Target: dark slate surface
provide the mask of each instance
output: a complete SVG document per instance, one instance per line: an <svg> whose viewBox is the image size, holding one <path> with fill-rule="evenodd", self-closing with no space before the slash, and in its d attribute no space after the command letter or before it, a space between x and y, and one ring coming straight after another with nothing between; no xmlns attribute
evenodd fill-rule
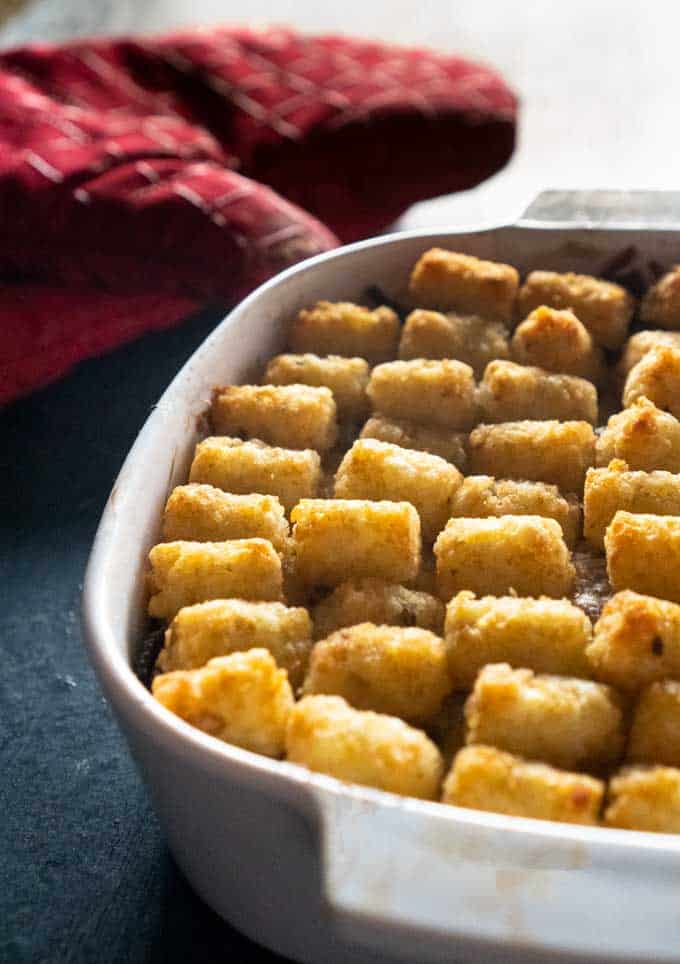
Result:
<svg viewBox="0 0 680 964"><path fill-rule="evenodd" d="M149 962L281 961L233 931L195 897L170 858L142 786L88 664L79 633L79 601L83 572L97 521L121 463L149 411L174 373L219 319L214 315L194 318L179 329L147 337L108 356L84 364L64 380L0 412L0 962L100 963Z"/></svg>

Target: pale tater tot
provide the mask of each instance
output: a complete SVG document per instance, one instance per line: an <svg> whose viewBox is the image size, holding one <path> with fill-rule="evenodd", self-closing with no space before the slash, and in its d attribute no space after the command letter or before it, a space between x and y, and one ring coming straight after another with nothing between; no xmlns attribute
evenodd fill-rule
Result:
<svg viewBox="0 0 680 964"><path fill-rule="evenodd" d="M623 769L610 780L608 791L608 805L604 814L604 821L607 826L626 829L665 833L680 833L680 769L666 766L630 766Z"/></svg>
<svg viewBox="0 0 680 964"><path fill-rule="evenodd" d="M337 302L319 301L313 306L300 311L292 324L289 341L292 351L299 353L314 353L318 355L335 355L364 358L372 365L387 361L396 357L400 331L399 318L393 310L384 306L372 309L349 302Z"/></svg>
<svg viewBox="0 0 680 964"><path fill-rule="evenodd" d="M646 396L641 396L628 408L611 416L606 426L596 439L596 466L607 466L613 458L620 459L627 463L631 470L680 472L680 422L672 415L659 409Z"/></svg>
<svg viewBox="0 0 680 964"><path fill-rule="evenodd" d="M307 696L296 704L289 716L286 734L286 757L288 761L347 782L355 783L402 795L431 800L438 796L443 767L441 756L436 746L423 732L394 717L351 708L340 696Z"/></svg>
<svg viewBox="0 0 680 964"><path fill-rule="evenodd" d="M177 541L159 544L153 547L148 555L150 564L149 585L151 595L148 606L149 615L157 618L171 620L182 607L212 599L235 597L252 600L275 601L282 599L282 572L281 559L269 541L256 538L218 542Z"/></svg>
<svg viewBox="0 0 680 964"><path fill-rule="evenodd" d="M447 602L459 590L468 589L480 594L503 595L513 590L520 595L561 597L569 593L574 581L575 571L559 525L555 520L536 516L506 516L478 519L452 518L437 539L434 547L439 595Z"/></svg>
<svg viewBox="0 0 680 964"><path fill-rule="evenodd" d="M460 750L444 783L442 803L516 816L578 824L597 824L605 787L603 782L585 774L561 770L543 763L529 762L517 756L489 746L475 745Z"/></svg>
<svg viewBox="0 0 680 964"><path fill-rule="evenodd" d="M334 446L338 436L335 401L329 388L295 384L278 386L234 385L216 389L211 408L211 419L215 431L220 434L253 437L275 446L281 446L293 449L313 449L323 453Z"/></svg>
<svg viewBox="0 0 680 964"><path fill-rule="evenodd" d="M461 484L463 476L453 465L436 456L371 439L359 439L344 456L335 477L334 495L339 498L402 501L410 502L416 509L420 517L423 540L431 544L449 519L452 496Z"/></svg>
<svg viewBox="0 0 680 964"><path fill-rule="evenodd" d="M429 631L415 627L394 627L365 622L341 629L316 643L312 651L303 690L305 695L321 694L342 696L353 707L397 716L410 722L426 722L436 714L453 687L448 667L446 649L443 640Z"/></svg>
<svg viewBox="0 0 680 964"><path fill-rule="evenodd" d="M595 424L598 414L598 399L596 387L585 379L570 375L546 372L538 368L523 366L510 361L498 360L488 364L478 390L478 402L481 420L485 423L515 422L527 419L539 420L581 420Z"/></svg>
<svg viewBox="0 0 680 964"><path fill-rule="evenodd" d="M635 692L652 682L669 678L680 679L680 605L664 600L624 590L607 601L595 626L593 640L586 652L596 678L627 692Z"/></svg>
<svg viewBox="0 0 680 964"><path fill-rule="evenodd" d="M617 511L622 510L632 513L652 513L656 515L680 515L680 475L662 471L645 472L639 471L630 471L626 463L615 459L605 468L592 468L587 471L584 493L584 537L596 548L602 551L606 530Z"/></svg>
<svg viewBox="0 0 680 964"><path fill-rule="evenodd" d="M287 547L289 528L283 507L277 497L269 495L227 493L210 485L192 483L174 488L166 504L163 519L163 538L168 541L188 540L216 542L235 539L254 538L268 539L280 553Z"/></svg>
<svg viewBox="0 0 680 964"><path fill-rule="evenodd" d="M640 304L640 318L645 323L654 324L666 329L680 330L680 265L676 265L665 274L653 285L648 289Z"/></svg>
<svg viewBox="0 0 680 964"><path fill-rule="evenodd" d="M317 495L321 480L321 466L319 454L312 450L296 450L274 447L256 440L248 441L226 437L209 437L197 445L190 472L190 482L205 483L235 494L261 493L278 497L288 513L301 498L311 498Z"/></svg>
<svg viewBox="0 0 680 964"><path fill-rule="evenodd" d="M667 346L680 349L680 332L657 330L643 330L629 337L624 347L617 369L619 376L624 378L633 367L652 349L659 346Z"/></svg>
<svg viewBox="0 0 680 964"><path fill-rule="evenodd" d="M361 431L360 438L372 438L406 448L427 452L440 457L450 462L462 471L465 469L467 458L465 446L467 435L435 426L423 425L406 419L393 419L380 415L375 415L366 421Z"/></svg>
<svg viewBox="0 0 680 964"><path fill-rule="evenodd" d="M414 267L410 278L409 291L413 300L419 307L450 310L479 315L490 320L503 322L511 319L519 282L519 275L515 268L506 264L482 260L472 256L434 247L423 254Z"/></svg>
<svg viewBox="0 0 680 964"><path fill-rule="evenodd" d="M615 590L628 589L680 603L680 517L626 512L619 509L606 531L604 540L609 581Z"/></svg>
<svg viewBox="0 0 680 964"><path fill-rule="evenodd" d="M166 708L192 725L225 742L271 757L279 757L283 753L287 721L295 703L285 669L278 669L270 651L258 648L213 659L203 668L168 673L155 677L152 684L153 696Z"/></svg>
<svg viewBox="0 0 680 964"><path fill-rule="evenodd" d="M157 666L162 672L200 668L212 659L232 652L263 648L270 652L279 666L287 671L291 684L296 687L302 684L312 644L312 624L308 611L301 607L289 607L277 602L254 602L241 599L218 599L183 608L177 613L165 635L165 642L157 661Z"/></svg>
<svg viewBox="0 0 680 964"><path fill-rule="evenodd" d="M408 582L416 577L420 560L420 522L416 510L407 502L330 499L303 499L291 513L296 574L306 585L333 586L353 578L377 577L392 582Z"/></svg>
<svg viewBox="0 0 680 964"><path fill-rule="evenodd" d="M339 419L359 419L365 416L368 409L368 402L366 392L369 376L369 366L365 359L357 357L347 358L335 355L323 357L308 353L299 355L291 354L279 355L270 360L263 378L263 382L275 385L306 384L312 386L329 388L332 392Z"/></svg>
<svg viewBox="0 0 680 964"><path fill-rule="evenodd" d="M634 712L627 752L627 758L634 762L663 764L669 766L680 767L680 682L669 680L652 683L640 693Z"/></svg>
<svg viewBox="0 0 680 964"><path fill-rule="evenodd" d="M518 325L511 340L511 355L514 361L525 366L534 366L550 372L574 375L596 382L602 379L604 371L604 357L601 349L595 345L592 337L586 328L571 310L559 310L543 305L530 313L527 318Z"/></svg>
<svg viewBox="0 0 680 964"><path fill-rule="evenodd" d="M520 289L518 297L518 308L521 317L525 317L534 309L544 306L560 309L571 309L590 333L597 344L612 349L619 348L625 339L634 308L633 300L626 290L619 285L590 276L571 273L562 274L549 271L532 271Z"/></svg>
<svg viewBox="0 0 680 964"><path fill-rule="evenodd" d="M444 607L442 601L431 594L373 578L344 582L338 586L313 609L314 634L316 638L324 638L339 629L369 621L377 625L415 626L441 635L444 621Z"/></svg>
<svg viewBox="0 0 680 964"><path fill-rule="evenodd" d="M586 470L594 461L595 436L592 426L584 421L571 421L567 422L526 420L495 425L481 425L474 429L469 438L469 468L471 472L518 480L539 481L556 485L564 493L582 492Z"/></svg>
<svg viewBox="0 0 680 964"><path fill-rule="evenodd" d="M680 349L667 346L657 346L645 354L642 358L629 372L625 382L622 399L623 406L627 408L639 398L643 396L652 401L658 408L671 412L676 418L680 417Z"/></svg>
<svg viewBox="0 0 680 964"><path fill-rule="evenodd" d="M611 687L587 680L551 675L536 675L529 669L512 669L508 664L491 664L481 669L466 705L467 743L488 745L565 769L599 769L615 763L622 755L624 744L623 716L619 698Z"/></svg>
<svg viewBox="0 0 680 964"><path fill-rule="evenodd" d="M373 369L367 391L374 410L381 414L396 418L407 418L413 421L439 426L453 430L468 430L476 421L476 388L472 368L460 361L446 360L433 360L398 361L380 365Z"/></svg>
<svg viewBox="0 0 680 964"><path fill-rule="evenodd" d="M476 315L445 314L416 308L406 319L399 344L399 358L403 360L424 359L456 359L472 367L476 377L481 377L488 362L498 358L508 358L510 354L508 329L502 323L491 321Z"/></svg>
<svg viewBox="0 0 680 964"><path fill-rule="evenodd" d="M593 674L585 651L591 640L592 626L585 613L565 599L533 598L487 596L478 598L470 591L460 591L447 605L444 637L447 647L450 672L456 688L467 689L471 688L480 669L491 663L507 663L514 667L525 667L537 672L589 678Z"/></svg>

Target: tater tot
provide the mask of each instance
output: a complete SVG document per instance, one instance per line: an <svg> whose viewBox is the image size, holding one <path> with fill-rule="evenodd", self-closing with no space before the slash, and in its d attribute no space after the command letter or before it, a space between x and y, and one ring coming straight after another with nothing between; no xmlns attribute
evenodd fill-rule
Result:
<svg viewBox="0 0 680 964"><path fill-rule="evenodd" d="M214 429L218 434L254 437L273 445L296 449L312 449L323 452L333 447L338 437L335 402L329 388L295 384L278 386L234 385L216 389L211 409L211 418Z"/></svg>
<svg viewBox="0 0 680 964"><path fill-rule="evenodd" d="M652 401L658 408L671 412L676 418L680 417L680 349L667 346L657 346L645 354L642 358L629 372L625 382L622 399L624 407L629 407L639 398L643 396Z"/></svg>
<svg viewBox="0 0 680 964"><path fill-rule="evenodd" d="M444 617L444 607L442 602L431 594L373 578L344 582L336 587L331 594L317 604L313 611L314 634L316 638L322 638L339 629L368 621L377 625L412 626L430 630L440 636L443 629Z"/></svg>
<svg viewBox="0 0 680 964"><path fill-rule="evenodd" d="M461 471L465 469L467 459L465 444L467 437L465 433L457 433L450 430L433 426L422 425L416 422L402 419L396 420L380 415L376 415L367 420L360 434L360 438L372 438L413 450L428 452L454 464Z"/></svg>
<svg viewBox="0 0 680 964"><path fill-rule="evenodd" d="M245 442L239 439L224 437L209 437L197 445L190 472L190 482L209 484L226 491L238 494L248 494L252 492L277 496L288 513L301 498L311 498L317 495L321 480L321 466L319 454L312 450L295 450L273 447L256 440Z"/></svg>
<svg viewBox="0 0 680 964"><path fill-rule="evenodd" d="M546 371L577 376L596 382L601 381L604 371L604 357L601 349L595 345L591 335L572 311L541 306L530 313L528 317L517 326L511 341L511 357L519 364L538 367Z"/></svg>
<svg viewBox="0 0 680 964"><path fill-rule="evenodd" d="M666 833L680 833L680 769L666 766L630 766L623 769L609 782L608 805L603 815L606 826L635 830Z"/></svg>
<svg viewBox="0 0 680 964"><path fill-rule="evenodd" d="M475 745L460 750L444 783L442 803L516 816L578 824L596 824L604 793L604 783L588 775L561 770L543 763L529 762L519 757L489 746Z"/></svg>
<svg viewBox="0 0 680 964"><path fill-rule="evenodd" d="M294 352L364 358L371 364L378 364L396 357L400 331L399 318L392 309L382 306L372 310L349 302L337 302L319 301L312 307L301 310L293 322L290 335L290 346Z"/></svg>
<svg viewBox="0 0 680 964"><path fill-rule="evenodd" d="M619 509L606 531L604 540L609 581L615 590L629 589L680 603L680 517L651 514L635 514Z"/></svg>
<svg viewBox="0 0 680 964"><path fill-rule="evenodd" d="M659 409L647 397L641 396L628 408L611 416L606 426L598 436L596 442L596 466L607 466L613 458L620 459L627 463L630 469L647 471L662 470L680 473L680 422L672 415Z"/></svg>
<svg viewBox="0 0 680 964"><path fill-rule="evenodd" d="M549 271L532 271L520 289L518 297L518 308L521 317L525 317L536 308L546 306L558 309L571 309L590 333L597 344L613 349L619 347L625 339L634 308L634 301L625 289L616 284L589 276L570 273L561 274Z"/></svg>
<svg viewBox="0 0 680 964"><path fill-rule="evenodd" d="M472 367L476 377L481 377L488 362L495 359L509 357L508 331L504 324L473 315L445 314L416 308L406 319L402 333L399 348L399 358L403 360L424 359L456 359Z"/></svg>
<svg viewBox="0 0 680 964"><path fill-rule="evenodd" d="M254 602L241 599L220 599L185 607L178 612L166 633L164 646L158 658L157 665L162 672L200 668L212 659L232 652L263 648L270 652L279 666L287 671L291 684L296 687L301 684L305 674L312 643L312 624L307 610L301 607L289 607L277 602Z"/></svg>
<svg viewBox="0 0 680 964"><path fill-rule="evenodd" d="M602 550L606 530L618 510L625 510L632 513L652 513L658 515L680 515L680 475L662 471L646 472L629 470L625 462L614 459L607 468L592 468L587 471L584 493L584 537L596 548Z"/></svg>
<svg viewBox="0 0 680 964"><path fill-rule="evenodd" d="M426 722L434 716L453 687L448 668L446 648L442 639L429 631L415 627L378 626L367 621L357 625L341 629L316 643L313 649L303 691L305 695L322 694L341 696L356 709L368 709L402 718L410 722Z"/></svg>
<svg viewBox="0 0 680 964"><path fill-rule="evenodd" d="M218 542L177 541L155 545L148 554L151 568L149 579L151 594L148 606L149 615L170 621L182 607L212 599L235 597L253 600L274 601L282 599L282 574L281 559L269 541L256 538Z"/></svg>
<svg viewBox="0 0 680 964"><path fill-rule="evenodd" d="M471 688L480 669L491 663L507 663L514 667L525 667L537 672L589 678L592 671L585 652L592 635L591 623L586 614L565 599L505 597L488 596L477 599L471 591L460 591L447 605L444 637L446 642L451 675L456 688L467 689Z"/></svg>
<svg viewBox="0 0 680 964"><path fill-rule="evenodd" d="M472 256L434 247L423 254L414 267L410 277L409 292L415 303L421 307L475 314L494 321L507 321L511 319L519 282L518 273L514 267L506 264L482 260Z"/></svg>
<svg viewBox="0 0 680 964"><path fill-rule="evenodd" d="M440 753L432 741L422 732L391 716L353 709L339 696L307 696L296 704L289 716L286 734L286 760L339 779L407 796L432 800L438 795L443 766Z"/></svg>
<svg viewBox="0 0 680 964"><path fill-rule="evenodd" d="M508 664L491 664L481 669L466 705L467 744L485 744L565 769L599 769L614 763L621 757L624 743L623 716L619 698L611 687L587 680L552 675L535 675L530 669L512 669Z"/></svg>
<svg viewBox="0 0 680 964"><path fill-rule="evenodd" d="M368 409L368 402L366 392L369 376L369 366L366 360L358 357L348 358L335 355L324 357L309 353L300 355L290 354L279 355L270 360L263 378L263 382L275 385L303 384L319 387L325 386L331 390L336 404L338 417L342 419L358 419L364 417Z"/></svg>
<svg viewBox="0 0 680 964"><path fill-rule="evenodd" d="M394 418L407 418L413 421L440 426L454 430L467 430L476 422L476 390L473 372L469 366L457 360L433 360L399 361L376 366L372 371L367 393L375 411Z"/></svg>
<svg viewBox="0 0 680 964"><path fill-rule="evenodd" d="M590 424L583 421L537 421L527 420L493 425L480 425L471 433L469 441L469 468L472 473L493 475L503 478L543 482L557 485L562 492L582 492L586 470L594 461L595 435Z"/></svg>
<svg viewBox="0 0 680 964"><path fill-rule="evenodd" d="M153 696L166 708L192 725L221 740L270 757L278 757L283 753L287 720L294 706L293 694L285 670L278 668L270 652L260 648L216 658L202 668L168 673L156 677L152 684Z"/></svg>
<svg viewBox="0 0 680 964"><path fill-rule="evenodd" d="M562 597L571 591L575 573L559 524L553 520L535 516L506 516L480 519L452 518L437 539L434 547L439 595L446 601L463 588L481 594L502 595L514 590L518 595Z"/></svg>
<svg viewBox="0 0 680 964"><path fill-rule="evenodd" d="M292 520L296 573L306 585L333 586L353 578L377 577L392 582L408 582L416 577L420 559L420 524L417 512L410 503L385 501L304 499L296 506L291 515Z"/></svg>
<svg viewBox="0 0 680 964"><path fill-rule="evenodd" d="M653 285L648 289L640 304L640 316L643 323L656 324L663 328L675 330L680 329L680 265L676 265L665 274Z"/></svg>
<svg viewBox="0 0 680 964"><path fill-rule="evenodd" d="M461 486L457 488L452 497L450 515L454 517L482 518L505 515L538 515L556 520L561 526L566 544L572 547L581 536L581 514L578 502L573 496L563 497L556 486L540 482L531 482L511 480L498 480L490 476L479 476L465 477Z"/></svg>
<svg viewBox="0 0 680 964"><path fill-rule="evenodd" d="M680 767L680 682L669 680L652 683L641 692L634 711L627 753L628 760L636 762L665 764L669 766Z"/></svg>
<svg viewBox="0 0 680 964"><path fill-rule="evenodd" d="M335 477L334 495L339 498L402 501L410 502L416 509L420 517L423 540L431 544L449 519L451 498L462 482L462 475L453 465L436 456L371 439L357 440L345 455Z"/></svg>
<svg viewBox="0 0 680 964"><path fill-rule="evenodd" d="M174 488L166 504L163 519L163 538L168 541L188 540L217 542L235 539L256 538L268 539L279 552L284 552L288 541L289 528L282 505L277 497L269 495L228 493L209 485L192 483Z"/></svg>
<svg viewBox="0 0 680 964"><path fill-rule="evenodd" d="M624 347L617 369L619 376L624 378L633 367L652 349L659 346L667 346L680 349L680 332L657 330L643 330L629 337Z"/></svg>
<svg viewBox="0 0 680 964"><path fill-rule="evenodd" d="M513 422L526 419L541 420L581 420L595 424L598 414L598 399L596 387L585 379L570 375L549 373L538 368L522 366L510 361L498 360L488 364L478 390L478 402L481 420L486 423Z"/></svg>
<svg viewBox="0 0 680 964"><path fill-rule="evenodd" d="M652 682L668 678L680 679L680 606L668 601L624 590L607 601L595 626L593 640L586 652L596 678L627 692L635 692Z"/></svg>

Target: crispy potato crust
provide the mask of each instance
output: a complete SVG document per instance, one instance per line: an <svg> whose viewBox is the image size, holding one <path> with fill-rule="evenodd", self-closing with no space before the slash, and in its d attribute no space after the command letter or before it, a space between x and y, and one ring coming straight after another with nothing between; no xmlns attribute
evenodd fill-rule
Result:
<svg viewBox="0 0 680 964"><path fill-rule="evenodd" d="M617 369L618 376L624 378L633 367L652 349L660 345L680 348L680 332L657 330L643 330L630 336L625 344Z"/></svg>
<svg viewBox="0 0 680 964"><path fill-rule="evenodd" d="M538 516L506 516L481 519L452 518L437 539L434 548L437 564L437 580L440 597L446 601L462 589L469 589L479 594L503 595L513 590L519 595L560 597L568 594L573 584L575 572L558 522Z"/></svg>
<svg viewBox="0 0 680 964"><path fill-rule="evenodd" d="M442 602L431 594L373 578L344 582L314 608L313 615L315 638L324 638L339 629L368 621L377 625L416 626L441 635L444 621L444 607Z"/></svg>
<svg viewBox="0 0 680 964"><path fill-rule="evenodd" d="M330 499L304 499L296 506L292 514L296 574L307 585L333 586L353 578L377 577L393 582L404 582L416 578L420 560L420 522L416 510L407 502Z"/></svg>
<svg viewBox="0 0 680 964"><path fill-rule="evenodd" d="M481 420L485 423L515 422L528 419L539 420L580 420L596 424L598 413L598 399L596 387L585 379L570 375L546 372L539 368L522 366L510 361L499 360L488 363L477 396Z"/></svg>
<svg viewBox="0 0 680 964"><path fill-rule="evenodd" d="M304 354L283 354L270 359L262 382L277 385L304 384L317 387L326 387L330 389L335 401L339 419L359 419L365 416L369 408L366 392L369 376L369 366L366 360L358 357L346 358L335 355L324 357L309 353Z"/></svg>
<svg viewBox="0 0 680 964"><path fill-rule="evenodd" d="M467 744L485 744L566 769L598 770L618 762L624 749L623 716L619 698L611 687L586 680L560 676L536 675L529 669L513 669L507 664L489 664L480 671L466 706Z"/></svg>
<svg viewBox="0 0 680 964"><path fill-rule="evenodd" d="M629 589L680 603L680 516L665 516L654 514L635 514L619 509L605 532L605 548L609 580L615 590Z"/></svg>
<svg viewBox="0 0 680 964"><path fill-rule="evenodd" d="M294 384L278 386L234 385L216 389L211 410L212 423L217 434L259 438L269 444L295 449L311 449L324 452L332 448L338 437L335 402L330 388Z"/></svg>
<svg viewBox="0 0 680 964"><path fill-rule="evenodd" d="M494 359L509 357L508 331L504 324L473 315L446 314L416 308L406 319L400 340L399 358L403 360L424 359L456 359L471 366L477 378L481 377L487 364Z"/></svg>
<svg viewBox="0 0 680 964"><path fill-rule="evenodd" d="M628 408L611 416L606 427L598 436L596 442L596 466L606 466L614 459L620 459L628 464L631 470L680 472L680 422L670 413L661 411L646 396L641 396Z"/></svg>
<svg viewBox="0 0 680 964"><path fill-rule="evenodd" d="M413 728L397 718L371 712L352 709L340 696L307 696L295 705L289 717L286 735L286 756L289 761L340 779L403 795L432 800L438 796L443 767L440 752L422 731Z"/></svg>
<svg viewBox="0 0 680 964"><path fill-rule="evenodd" d="M611 827L665 833L680 833L680 769L662 766L635 766L623 768L609 783L608 797L609 803L604 815L604 822Z"/></svg>
<svg viewBox="0 0 680 964"><path fill-rule="evenodd" d="M628 760L636 762L663 764L669 766L680 767L680 681L666 680L652 683L641 692L634 713L627 753Z"/></svg>
<svg viewBox="0 0 680 964"><path fill-rule="evenodd" d="M522 318L535 309L544 306L560 309L571 309L588 330L597 344L612 349L619 348L625 339L634 308L633 300L626 290L619 285L589 276L570 273L561 274L549 271L532 271L520 289L518 297L518 309Z"/></svg>
<svg viewBox="0 0 680 964"><path fill-rule="evenodd" d="M427 452L440 457L452 463L462 472L465 468L467 459L465 444L467 437L465 433L459 433L435 426L420 425L416 422L401 419L397 420L380 415L375 415L365 422L359 438L372 438L404 448Z"/></svg>
<svg viewBox="0 0 680 964"><path fill-rule="evenodd" d="M603 550L605 533L617 511L622 510L633 513L652 513L658 515L680 515L680 475L662 471L646 472L629 470L625 462L614 459L607 468L589 469L587 473L584 494L584 536L597 549Z"/></svg>
<svg viewBox="0 0 680 964"><path fill-rule="evenodd" d="M423 254L414 267L410 278L409 291L415 303L422 307L476 314L494 321L509 321L512 317L514 303L519 283L519 275L515 268L506 264L481 260L472 256L437 248L433 248Z"/></svg>
<svg viewBox="0 0 680 964"><path fill-rule="evenodd" d="M175 541L154 546L148 555L151 568L149 579L151 594L148 606L149 616L170 620L185 606L218 598L236 597L253 600L274 601L282 599L282 571L280 558L269 541L257 538L216 542Z"/></svg>
<svg viewBox="0 0 680 964"><path fill-rule="evenodd" d="M655 284L648 289L641 303L640 310L640 316L643 322L658 325L663 328L676 330L680 328L680 265L676 265Z"/></svg>
<svg viewBox="0 0 680 964"><path fill-rule="evenodd" d="M680 349L662 345L651 349L629 372L625 382L622 401L625 408L630 407L639 397L645 397L652 401L658 408L669 411L677 419L680 415Z"/></svg>
<svg viewBox="0 0 680 964"><path fill-rule="evenodd" d="M152 685L153 696L165 707L192 725L224 741L270 757L282 756L287 720L294 706L294 699L285 669L278 669L270 652L260 648L212 659L204 668L167 673L156 677Z"/></svg>
<svg viewBox="0 0 680 964"><path fill-rule="evenodd" d="M594 382L602 381L605 369L604 357L601 349L596 346L589 332L571 310L558 310L544 305L531 312L527 318L518 325L511 340L511 353L513 360L522 365L538 367L546 371L582 377Z"/></svg>
<svg viewBox="0 0 680 964"><path fill-rule="evenodd" d="M531 762L489 746L475 745L460 750L444 783L442 802L449 804L517 816L579 824L596 824L604 792L604 783L584 774L564 771L542 763Z"/></svg>
<svg viewBox="0 0 680 964"><path fill-rule="evenodd" d="M445 646L442 639L427 630L413 627L378 626L372 623L364 622L358 625L341 629L315 644L312 652L309 669L304 685L304 695L320 694L339 695L356 709L368 709L399 717L413 723L429 721L439 710L444 699L452 690Z"/></svg>
<svg viewBox="0 0 680 964"><path fill-rule="evenodd" d="M312 307L301 310L292 324L290 342L292 350L297 353L314 353L318 355L335 355L364 358L372 365L393 359L396 355L400 329L399 318L392 309L382 306L373 310L348 302L337 302L319 301Z"/></svg>
<svg viewBox="0 0 680 964"><path fill-rule="evenodd" d="M582 492L586 470L594 461L595 436L591 425L583 421L535 421L527 420L493 425L480 425L471 433L469 441L469 469L474 474L483 474L519 480L536 481L557 485L562 492Z"/></svg>
<svg viewBox="0 0 680 964"><path fill-rule="evenodd" d="M625 590L616 594L606 603L594 628L594 638L587 651L596 678L629 692L634 692L654 681L669 678L680 679L680 605L664 600Z"/></svg>
<svg viewBox="0 0 680 964"><path fill-rule="evenodd" d="M477 418L476 391L473 370L459 360L433 360L398 361L380 365L373 369L367 391L370 400L375 411L392 418L404 418L423 423L460 431L470 429Z"/></svg>
<svg viewBox="0 0 680 964"><path fill-rule="evenodd" d="M297 688L302 682L307 668L309 653L312 646L312 624L307 610L301 607L289 607L277 602L252 602L240 599L220 599L185 607L178 612L165 635L165 643L156 664L162 672L200 668L211 659L234 652L260 648L268 649L278 666L286 670L292 685Z"/></svg>
<svg viewBox="0 0 680 964"><path fill-rule="evenodd" d="M593 674L585 651L592 638L592 627L589 619L580 609L565 599L485 596L479 599L470 591L461 591L449 602L446 613L445 633L450 671L456 688L467 689L472 687L479 671L487 664L504 662L514 667L525 667L537 672L589 678Z"/></svg>

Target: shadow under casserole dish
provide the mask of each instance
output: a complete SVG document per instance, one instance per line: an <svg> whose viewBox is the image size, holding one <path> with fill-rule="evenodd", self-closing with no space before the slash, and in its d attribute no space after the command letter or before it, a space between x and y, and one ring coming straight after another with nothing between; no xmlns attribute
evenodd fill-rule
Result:
<svg viewBox="0 0 680 964"><path fill-rule="evenodd" d="M149 554L149 610L160 645L149 679L154 697L169 710L218 739L344 780L443 803L541 819L680 833L680 283L680 267L662 277L638 304L623 286L588 276L534 270L522 281L514 267L434 248L414 264L405 308L318 301L289 320L287 351L263 365L260 384L217 386L210 411L210 434L198 444L187 481L169 494L159 542Z"/></svg>

